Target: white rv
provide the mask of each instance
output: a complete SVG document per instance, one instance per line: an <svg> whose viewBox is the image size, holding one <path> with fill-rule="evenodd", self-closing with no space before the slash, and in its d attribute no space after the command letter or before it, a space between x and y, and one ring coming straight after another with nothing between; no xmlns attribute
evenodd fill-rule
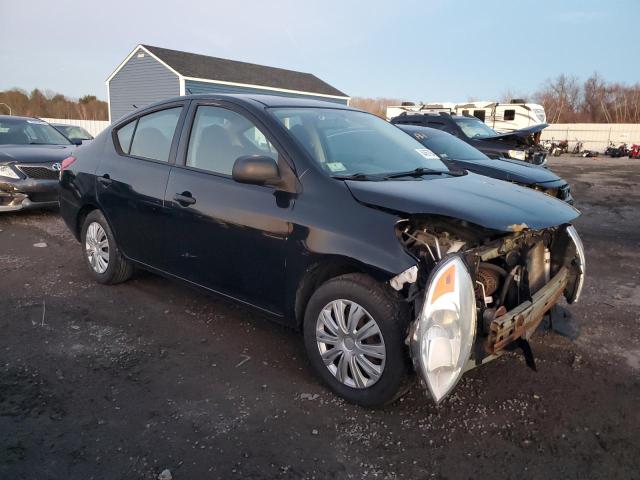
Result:
<svg viewBox="0 0 640 480"><path fill-rule="evenodd" d="M400 106L388 106L385 114L389 120L405 112L429 113L438 112L445 112L453 115L474 116L480 119L493 129L499 132L508 132L540 124L546 123L546 115L543 107L539 104L527 103L521 100L512 100L508 103L486 102L488 101L476 102L457 103L451 102L418 104L404 103Z"/></svg>

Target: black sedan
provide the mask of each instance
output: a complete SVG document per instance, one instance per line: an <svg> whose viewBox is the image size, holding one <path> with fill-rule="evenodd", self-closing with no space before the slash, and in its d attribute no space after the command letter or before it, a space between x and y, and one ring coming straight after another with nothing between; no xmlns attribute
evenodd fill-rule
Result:
<svg viewBox="0 0 640 480"><path fill-rule="evenodd" d="M541 124L505 133L499 133L492 129L477 117L452 115L445 113L425 113L405 112L392 119L391 123L399 125L413 125L424 126L444 131L457 137L479 150L491 158L504 158L524 161L537 165L545 165L547 160L547 152L539 143L541 131L549 125Z"/></svg>
<svg viewBox="0 0 640 480"><path fill-rule="evenodd" d="M530 353L528 341L547 311L564 295L570 304L578 299L584 279L584 252L578 235L570 223L580 213L564 202L520 186L466 172L454 172L411 137L377 116L332 103L282 97L253 95L200 95L175 98L139 109L112 125L62 167L59 210L78 241L89 273L98 283L111 284L127 281L138 266L256 308L277 321L302 330L311 367L337 394L362 405L381 405L401 396L417 373L437 402L447 395L467 369L478 366L517 346Z"/></svg>
<svg viewBox="0 0 640 480"><path fill-rule="evenodd" d="M29 208L55 206L59 203L57 190L59 174L63 160L71 155L75 147L67 138L46 122L35 118L8 116L0 116L0 212L13 211Z"/></svg>
<svg viewBox="0 0 640 480"><path fill-rule="evenodd" d="M548 169L517 160L503 159L492 159L467 143L443 131L427 127L399 124L399 128L409 134L434 153L450 167L467 170L479 174L502 180L511 182L537 190L572 204L574 200L572 196L569 184Z"/></svg>

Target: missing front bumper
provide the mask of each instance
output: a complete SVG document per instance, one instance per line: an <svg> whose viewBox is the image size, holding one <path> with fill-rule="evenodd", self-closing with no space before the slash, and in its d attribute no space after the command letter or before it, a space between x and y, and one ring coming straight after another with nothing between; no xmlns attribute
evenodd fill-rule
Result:
<svg viewBox="0 0 640 480"><path fill-rule="evenodd" d="M569 280L569 270L563 266L558 272L548 283L532 296L532 299L521 304L491 322L488 337L484 346L485 351L491 355L498 354L507 346L519 338L529 339L541 322L546 312L555 305L563 294Z"/></svg>

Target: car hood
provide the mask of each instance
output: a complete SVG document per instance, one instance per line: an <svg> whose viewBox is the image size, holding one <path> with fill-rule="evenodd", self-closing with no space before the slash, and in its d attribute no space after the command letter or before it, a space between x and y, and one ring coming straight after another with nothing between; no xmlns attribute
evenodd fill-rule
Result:
<svg viewBox="0 0 640 480"><path fill-rule="evenodd" d="M448 160L456 166L479 174L488 176L502 180L521 183L529 185L542 184L561 181L561 178L551 171L545 168L522 161L507 159L483 159L473 160Z"/></svg>
<svg viewBox="0 0 640 480"><path fill-rule="evenodd" d="M71 155L75 148L75 145L0 145L0 164L13 162L20 163L36 163L59 162Z"/></svg>
<svg viewBox="0 0 640 480"><path fill-rule="evenodd" d="M346 181L347 186L357 201L370 206L389 209L407 214L439 215L466 221L497 231L512 232L523 228L540 229L567 223L579 216L580 212L564 202L533 190L484 176L469 173L460 177L426 177L422 180L392 181Z"/></svg>
<svg viewBox="0 0 640 480"><path fill-rule="evenodd" d="M536 142L534 134L545 128L548 124L541 124L514 131L487 137L472 138L470 142L478 149L482 150L486 148L497 150L506 150L510 147L531 147L535 146L539 147Z"/></svg>
<svg viewBox="0 0 640 480"><path fill-rule="evenodd" d="M543 124L539 124L517 130L512 131L500 134L488 138L496 140L499 139L524 138L541 131L549 125L543 122Z"/></svg>

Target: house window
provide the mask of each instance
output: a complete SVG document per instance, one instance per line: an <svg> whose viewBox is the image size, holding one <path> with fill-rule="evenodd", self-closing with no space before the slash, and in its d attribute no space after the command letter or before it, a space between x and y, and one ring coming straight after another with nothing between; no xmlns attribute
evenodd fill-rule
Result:
<svg viewBox="0 0 640 480"><path fill-rule="evenodd" d="M507 121L511 121L515 120L515 111L514 109L504 110L504 120Z"/></svg>
<svg viewBox="0 0 640 480"><path fill-rule="evenodd" d="M484 122L485 120L485 110L474 110L474 111L473 115L477 118Z"/></svg>

